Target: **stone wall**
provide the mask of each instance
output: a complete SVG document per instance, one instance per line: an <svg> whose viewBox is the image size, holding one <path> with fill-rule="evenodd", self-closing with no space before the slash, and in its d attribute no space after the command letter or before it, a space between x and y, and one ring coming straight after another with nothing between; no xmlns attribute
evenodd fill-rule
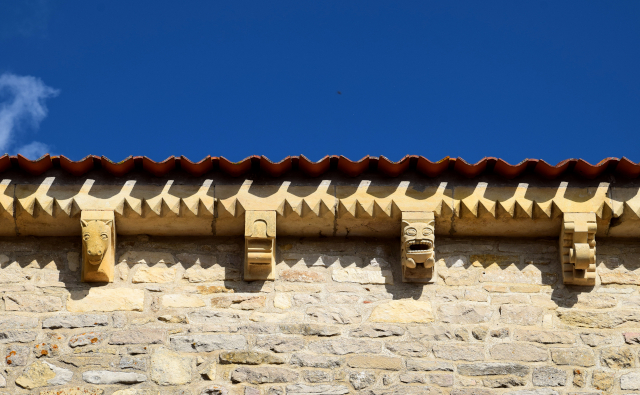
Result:
<svg viewBox="0 0 640 395"><path fill-rule="evenodd" d="M278 238L278 281L242 282L243 238L206 237L156 238L141 236L118 238L116 282L105 286L80 284L80 238L0 238L0 347L3 357L0 379L0 394L210 395L215 394L259 395L346 394L440 394L463 395L517 394L524 395L630 393L640 389L640 342L639 247L629 240L598 239L599 283L594 289L562 286L556 239L436 239L438 282L428 285L401 283L398 239L323 238L319 239Z"/></svg>

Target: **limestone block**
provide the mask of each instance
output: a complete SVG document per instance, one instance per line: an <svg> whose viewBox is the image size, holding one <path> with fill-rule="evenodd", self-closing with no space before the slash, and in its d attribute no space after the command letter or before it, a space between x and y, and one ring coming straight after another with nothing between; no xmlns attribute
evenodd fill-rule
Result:
<svg viewBox="0 0 640 395"><path fill-rule="evenodd" d="M351 331L349 336L358 337L362 337L375 338L395 336L402 336L405 332L403 328L399 326L394 325L376 324L371 325L365 325Z"/></svg>
<svg viewBox="0 0 640 395"><path fill-rule="evenodd" d="M640 390L640 373L636 372L630 372L632 373L623 374L620 378L620 386L622 390Z"/></svg>
<svg viewBox="0 0 640 395"><path fill-rule="evenodd" d="M72 348L80 347L88 345L92 345L101 343L106 337L104 333L100 332L86 332L69 337L69 346Z"/></svg>
<svg viewBox="0 0 640 395"><path fill-rule="evenodd" d="M42 324L43 328L54 329L65 328L67 329L88 327L105 326L109 324L109 318L107 315L87 314L81 315L58 315L44 319Z"/></svg>
<svg viewBox="0 0 640 395"><path fill-rule="evenodd" d="M370 321L375 322L406 323L421 323L432 322L434 318L430 302L417 301L411 300L394 300L387 302L381 303L374 308L369 319Z"/></svg>
<svg viewBox="0 0 640 395"><path fill-rule="evenodd" d="M593 353L590 349L580 348L569 348L565 349L551 349L551 357L554 363L558 365L568 365L588 367L595 365L595 358Z"/></svg>
<svg viewBox="0 0 640 395"><path fill-rule="evenodd" d="M269 336L265 337L260 337L256 339L256 346L264 349L268 349L274 352L281 353L287 353L302 350L305 346L305 342L303 338L297 337Z"/></svg>
<svg viewBox="0 0 640 395"><path fill-rule="evenodd" d="M104 390L96 388L91 388L79 386L73 386L75 387L63 388L59 388L52 390L44 390L40 391L39 395L102 395L104 392ZM134 393L130 394L128 393L122 394L123 391L117 391L112 395L137 395Z"/></svg>
<svg viewBox="0 0 640 395"><path fill-rule="evenodd" d="M320 273L314 271L308 270L282 270L279 274L281 280L292 282L315 283L320 283L325 281L324 276Z"/></svg>
<svg viewBox="0 0 640 395"><path fill-rule="evenodd" d="M483 347L458 344L446 344L436 343L433 347L433 353L438 358L450 360L479 361L485 359Z"/></svg>
<svg viewBox="0 0 640 395"><path fill-rule="evenodd" d="M242 366L235 369L231 374L231 381L235 383L266 384L264 383L283 383L296 381L299 376L297 372L285 368L269 367L246 367Z"/></svg>
<svg viewBox="0 0 640 395"><path fill-rule="evenodd" d="M183 385L191 382L193 357L177 353L162 347L154 352L151 358L151 379L157 384L162 386L175 385Z"/></svg>
<svg viewBox="0 0 640 395"><path fill-rule="evenodd" d="M385 348L394 354L409 357L424 357L429 355L429 349L423 344L419 342L413 342L406 341L402 342L385 342Z"/></svg>
<svg viewBox="0 0 640 395"><path fill-rule="evenodd" d="M142 311L144 306L144 291L139 289L121 288L103 288L93 287L86 291L71 291L68 297L67 304L67 310L71 312L81 312L102 311L106 312L115 311Z"/></svg>
<svg viewBox="0 0 640 395"><path fill-rule="evenodd" d="M349 381L354 388L354 389L359 390L369 387L376 382L376 375L372 373L365 371L360 371L358 372L353 372L349 373L348 377Z"/></svg>
<svg viewBox="0 0 640 395"><path fill-rule="evenodd" d="M376 341L345 339L339 339L337 340L332 340L318 341L310 343L308 347L310 351L322 354L333 354L337 355L356 354L370 353L373 354L380 353L382 349L382 344Z"/></svg>
<svg viewBox="0 0 640 395"><path fill-rule="evenodd" d="M274 300L274 307L280 309L284 310L288 309L292 307L290 296L284 293L279 293L275 295Z"/></svg>
<svg viewBox="0 0 640 395"><path fill-rule="evenodd" d="M361 322L362 318L361 314L352 308L336 307L327 306L329 307L309 307L306 311L307 315L312 322L335 324L335 323L342 324L356 324Z"/></svg>
<svg viewBox="0 0 640 395"><path fill-rule="evenodd" d="M208 352L218 350L243 350L247 347L247 342L244 336L240 335L208 334L204 334L200 335L172 336L170 340L171 347L177 351L184 352Z"/></svg>
<svg viewBox="0 0 640 395"><path fill-rule="evenodd" d="M5 294L4 299L6 311L19 311L41 313L59 311L62 309L62 301L60 297L56 296L37 295L26 293L18 294L20 293L13 293L9 294Z"/></svg>
<svg viewBox="0 0 640 395"><path fill-rule="evenodd" d="M342 269L334 269L332 273L332 279L337 282L350 282L364 284L393 284L393 276L391 270L383 270L367 269L352 267Z"/></svg>
<svg viewBox="0 0 640 395"><path fill-rule="evenodd" d="M166 308L197 308L206 306L205 302L199 297L195 295L177 294L171 294L167 295L163 295L161 299L162 301L162 306Z"/></svg>
<svg viewBox="0 0 640 395"><path fill-rule="evenodd" d="M144 330L126 330L112 333L108 344L117 345L142 344L159 344L163 343L164 335L164 331L162 330L145 328Z"/></svg>
<svg viewBox="0 0 640 395"><path fill-rule="evenodd" d="M489 306L469 303L461 303L455 304L443 305L439 307L438 312L439 320L446 323L459 324L475 324L488 322L493 314L493 312Z"/></svg>
<svg viewBox="0 0 640 395"><path fill-rule="evenodd" d="M173 282L177 272L176 268L147 267L143 266L137 269L134 274L132 278L132 283L166 283Z"/></svg>
<svg viewBox="0 0 640 395"><path fill-rule="evenodd" d="M542 321L543 309L537 306L523 305L502 305L500 308L500 322L525 326L531 326L540 325L541 321Z"/></svg>
<svg viewBox="0 0 640 395"><path fill-rule="evenodd" d="M16 384L21 387L26 389L30 389L47 386L61 385L65 384L71 380L73 376L73 371L56 366L48 362L39 360L29 365L25 371L16 380Z"/></svg>
<svg viewBox="0 0 640 395"><path fill-rule="evenodd" d="M548 354L547 350L525 343L501 343L493 346L490 350L491 358L499 360L505 360L529 362L536 362L548 360Z"/></svg>
<svg viewBox="0 0 640 395"><path fill-rule="evenodd" d="M393 370L401 370L403 367L402 359L395 357L375 356L357 355L347 358L347 365L352 368L361 369L370 369Z"/></svg>
<svg viewBox="0 0 640 395"><path fill-rule="evenodd" d="M560 321L567 325L591 328L608 329L614 328L626 323L633 322L640 322L640 317L635 310L618 310L602 312L594 311L589 311L570 309L558 309L557 313Z"/></svg>
<svg viewBox="0 0 640 395"><path fill-rule="evenodd" d="M219 362L222 364L242 364L249 365L272 364L276 365L286 363L283 358L273 354L253 351L224 351L219 354Z"/></svg>
<svg viewBox="0 0 640 395"><path fill-rule="evenodd" d="M343 358L303 353L293 354L289 363L293 366L306 367L316 368L331 369L335 369L343 366L345 362Z"/></svg>
<svg viewBox="0 0 640 395"><path fill-rule="evenodd" d="M315 385L315 386L304 384L296 384L292 385L287 385L286 390L288 395L342 395L349 394L349 390L346 386L342 385Z"/></svg>
<svg viewBox="0 0 640 395"><path fill-rule="evenodd" d="M128 372L123 372L100 370L102 371L85 371L82 375L83 380L92 384L101 384L105 385L114 384L134 384L146 381L147 377L143 374Z"/></svg>

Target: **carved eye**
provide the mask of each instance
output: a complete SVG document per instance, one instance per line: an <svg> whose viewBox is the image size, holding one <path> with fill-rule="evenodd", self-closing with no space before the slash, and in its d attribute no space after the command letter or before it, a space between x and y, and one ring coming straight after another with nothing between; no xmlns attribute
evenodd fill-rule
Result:
<svg viewBox="0 0 640 395"><path fill-rule="evenodd" d="M83 240L86 241L88 241L90 238L90 234L84 234L83 236Z"/></svg>
<svg viewBox="0 0 640 395"><path fill-rule="evenodd" d="M424 236L428 236L432 234L433 232L431 228L424 228L422 233L423 233Z"/></svg>
<svg viewBox="0 0 640 395"><path fill-rule="evenodd" d="M408 236L415 236L417 234L417 230L415 228L411 227L405 229L405 234Z"/></svg>
<svg viewBox="0 0 640 395"><path fill-rule="evenodd" d="M104 233L101 234L101 238L102 240L106 240L108 239L108 235Z"/></svg>

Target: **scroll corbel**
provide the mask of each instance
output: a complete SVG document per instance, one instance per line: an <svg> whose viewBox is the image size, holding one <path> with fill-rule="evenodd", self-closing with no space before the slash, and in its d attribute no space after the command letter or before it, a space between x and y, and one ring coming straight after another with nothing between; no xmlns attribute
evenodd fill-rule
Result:
<svg viewBox="0 0 640 395"><path fill-rule="evenodd" d="M82 241L82 257L83 255L81 281L84 282L114 282L115 260L115 247L116 237L114 215L114 211L88 210L82 210L81 215Z"/></svg>
<svg viewBox="0 0 640 395"><path fill-rule="evenodd" d="M403 282L431 283L435 281L435 255L434 251L435 241L435 220L433 212L406 212L402 211L401 240L401 258Z"/></svg>
<svg viewBox="0 0 640 395"><path fill-rule="evenodd" d="M586 285L590 286L595 285L596 279L596 247L595 235L597 230L596 213L565 213L560 238L560 260L562 264L563 272L563 280L564 284Z"/></svg>
<svg viewBox="0 0 640 395"><path fill-rule="evenodd" d="M251 210L245 212L245 250L244 281L269 280L275 280L275 247L276 225L276 211L255 211Z"/></svg>

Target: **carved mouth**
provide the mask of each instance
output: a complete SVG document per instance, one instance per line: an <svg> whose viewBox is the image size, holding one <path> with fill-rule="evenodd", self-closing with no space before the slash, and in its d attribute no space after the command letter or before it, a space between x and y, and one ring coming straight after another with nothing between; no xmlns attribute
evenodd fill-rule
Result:
<svg viewBox="0 0 640 395"><path fill-rule="evenodd" d="M407 250L407 254L423 254L429 252L433 249L433 241L429 240L410 240L406 242L408 247Z"/></svg>

